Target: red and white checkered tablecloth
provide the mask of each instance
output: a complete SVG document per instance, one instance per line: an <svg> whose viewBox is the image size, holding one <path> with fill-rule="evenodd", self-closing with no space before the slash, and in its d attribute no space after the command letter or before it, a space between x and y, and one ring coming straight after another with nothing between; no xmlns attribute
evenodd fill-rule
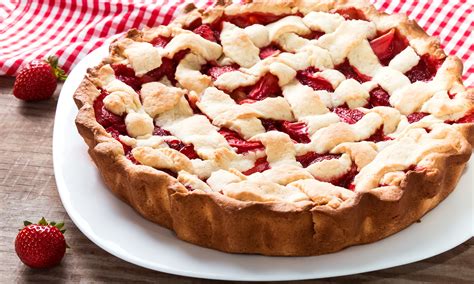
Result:
<svg viewBox="0 0 474 284"><path fill-rule="evenodd" d="M109 36L131 29L168 23L179 13L188 1L184 0L171 1L167 0L0 0L0 75L15 75L21 65L25 62L51 54L56 54L59 58L60 64L69 71L78 61L91 51L100 46ZM409 0L403 1L371 0L377 8L390 13L405 13L415 20L431 35L439 37L446 52L451 55L456 55L464 61L464 77L466 85L474 85L474 0L439 0L427 1ZM195 0L194 3L199 7L211 6L212 0Z"/></svg>

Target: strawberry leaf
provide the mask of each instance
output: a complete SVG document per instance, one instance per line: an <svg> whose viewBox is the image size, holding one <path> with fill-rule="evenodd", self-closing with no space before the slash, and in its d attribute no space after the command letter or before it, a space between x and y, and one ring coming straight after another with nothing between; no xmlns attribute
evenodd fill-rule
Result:
<svg viewBox="0 0 474 284"><path fill-rule="evenodd" d="M48 224L45 218L43 216L40 221L39 220L38 225L44 225L44 226L48 225Z"/></svg>
<svg viewBox="0 0 474 284"><path fill-rule="evenodd" d="M25 220L23 223L25 227L31 224L32 224L32 222Z"/></svg>
<svg viewBox="0 0 474 284"><path fill-rule="evenodd" d="M64 227L64 223L62 221L61 223L57 223L56 225L56 223L53 225L52 223L50 224L56 227L59 229L62 229Z"/></svg>
<svg viewBox="0 0 474 284"><path fill-rule="evenodd" d="M58 58L55 56L49 56L46 61L51 67L54 74L57 78L57 79L61 81L65 81L67 77L66 73L65 72L58 64Z"/></svg>

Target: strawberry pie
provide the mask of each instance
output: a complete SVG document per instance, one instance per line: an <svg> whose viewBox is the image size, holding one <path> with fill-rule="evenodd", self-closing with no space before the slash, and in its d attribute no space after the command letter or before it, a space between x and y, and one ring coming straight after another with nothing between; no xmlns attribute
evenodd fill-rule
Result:
<svg viewBox="0 0 474 284"><path fill-rule="evenodd" d="M79 109L76 124L105 183L116 195L146 218L175 232L178 238L199 245L227 252L295 256L323 254L340 250L348 246L376 241L399 231L418 220L453 191L471 154L474 141L474 89L466 88L461 80L462 64L457 57L446 55L435 38L430 37L413 21L403 15L379 13L368 1L323 0L253 0L238 4L220 0L207 11L188 6L185 14L169 25L130 31L111 45L109 56L98 66L89 70L74 96Z"/></svg>

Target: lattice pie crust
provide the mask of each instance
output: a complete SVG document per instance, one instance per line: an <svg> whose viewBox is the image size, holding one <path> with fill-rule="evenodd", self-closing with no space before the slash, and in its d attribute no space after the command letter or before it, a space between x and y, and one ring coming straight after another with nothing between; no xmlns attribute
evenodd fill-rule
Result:
<svg viewBox="0 0 474 284"><path fill-rule="evenodd" d="M473 106L474 90L464 87L461 80L462 65L458 57L446 56L436 39L428 36L416 23L405 16L380 13L366 1L256 0L243 4L219 3L204 12L189 5L186 14L168 25L142 30L132 30L111 45L109 56L98 66L90 70L74 96L79 110L76 123L107 186L119 197L146 218L174 231L179 238L192 243L228 252L274 255L313 255L337 251L347 246L375 241L397 232L416 221L445 198L454 188L471 154L474 140Z"/></svg>

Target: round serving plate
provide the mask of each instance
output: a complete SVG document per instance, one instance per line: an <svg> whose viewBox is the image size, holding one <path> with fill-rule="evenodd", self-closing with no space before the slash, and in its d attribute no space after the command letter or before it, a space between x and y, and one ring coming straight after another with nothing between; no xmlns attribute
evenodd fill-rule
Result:
<svg viewBox="0 0 474 284"><path fill-rule="evenodd" d="M472 188L474 177L473 167L468 165L456 189L447 199L421 219L421 221L394 235L375 243L351 247L337 253L311 257L270 257L255 255L230 254L204 248L181 241L170 231L144 219L131 208L113 195L104 184L95 166L88 155L86 145L78 133L74 123L77 110L72 97L88 68L98 64L108 53L108 43L84 58L71 72L62 89L57 107L54 127L53 150L54 169L58 189L62 202L70 217L80 230L94 243L115 256L137 265L162 272L201 278L252 281L291 280L331 277L353 274L377 270L401 265L421 260L444 252L464 242L473 236L474 229L473 218L473 199Z"/></svg>

